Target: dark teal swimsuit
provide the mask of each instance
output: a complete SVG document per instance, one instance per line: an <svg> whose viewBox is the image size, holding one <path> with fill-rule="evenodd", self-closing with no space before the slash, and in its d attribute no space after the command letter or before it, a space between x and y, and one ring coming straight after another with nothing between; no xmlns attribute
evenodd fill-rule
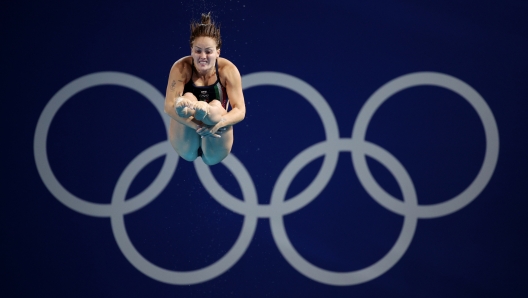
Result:
<svg viewBox="0 0 528 298"><path fill-rule="evenodd" d="M192 92L190 93L194 94L199 101L205 101L208 103L214 100L219 100L223 108L227 110L228 104L228 98L226 88L221 84L220 79L218 68L218 63L215 64L217 80L214 84L207 86L196 86L193 81L192 78L194 71L194 60L192 60L192 68L191 79L185 84L183 93Z"/></svg>

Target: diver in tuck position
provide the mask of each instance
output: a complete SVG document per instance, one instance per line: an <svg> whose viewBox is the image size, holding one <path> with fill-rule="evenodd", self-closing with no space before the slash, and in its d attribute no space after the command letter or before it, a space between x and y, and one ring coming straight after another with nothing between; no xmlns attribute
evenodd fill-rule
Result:
<svg viewBox="0 0 528 298"><path fill-rule="evenodd" d="M192 22L190 39L191 55L182 58L175 62L170 71L165 100L165 111L170 117L169 139L176 152L184 159L188 161L194 161L199 155L206 164L211 165L219 163L230 153L233 142L233 125L243 120L246 112L242 89L241 76L235 65L228 60L220 57L221 41L220 30L211 20L210 14L202 14L200 24Z"/></svg>

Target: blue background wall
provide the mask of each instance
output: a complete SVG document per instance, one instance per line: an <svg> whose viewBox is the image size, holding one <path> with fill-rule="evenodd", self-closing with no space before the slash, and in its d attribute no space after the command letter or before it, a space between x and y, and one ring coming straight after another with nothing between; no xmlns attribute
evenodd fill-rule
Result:
<svg viewBox="0 0 528 298"><path fill-rule="evenodd" d="M10 297L39 296L68 297L225 297L518 297L526 295L527 160L528 64L528 5L526 1L326 1L317 4L300 1L144 1L40 1L3 4L2 21L2 134L3 138L1 219L2 291ZM377 203L364 188L352 163L350 152L340 151L335 171L320 193L309 191L314 200L293 213L279 215L286 205L276 204L278 212L274 219L260 206L247 204L251 199L243 189L255 190L259 205L269 205L280 175L290 162L309 147L328 139L322 123L335 116L339 138L350 139L360 109L378 88L403 75L425 71L443 73L469 84L484 99L498 127L498 161L488 172L492 174L469 204L431 219L414 212L408 201L399 214ZM57 92L75 79L98 72L111 71L136 76L164 95L169 69L176 59L188 54L189 22L208 10L221 25L224 44L221 55L237 64L246 85L250 74L269 71L290 75L312 86L322 97L332 112L322 115L302 96L290 89L262 84L244 90L247 109L246 120L236 125L232 164L240 165L234 171L221 164L210 168L221 186L244 204L246 214L262 212L245 248L237 250L241 257L211 278L199 274L190 281L176 277L164 282L138 269L122 252L113 231L122 215L129 238L139 253L151 263L166 270L191 272L216 263L230 250L238 238L246 217L223 206L214 198L227 195L207 192L194 165L183 160L159 177L167 181L144 207L123 215L123 207L114 202L114 221L107 215L91 216L66 206L44 181L50 178L37 170L38 160L47 160L57 181L74 196L109 209L115 189L130 199L148 187L159 173L165 161L176 161L174 154L160 155L140 171L128 188L117 184L126 167L144 150L160 142L161 151L167 149L165 124L170 120L159 113L163 100L154 103L132 89L106 84L80 91L63 103L51 119L45 145L47 155L40 149L38 123ZM415 188L418 204L434 208L461 193L470 185L482 166L486 150L486 135L479 115L463 97L447 88L420 85L394 94L377 110L368 125L366 140L384 149L397 159L411 178L411 187L401 189L396 179L383 164L370 157L366 160L378 184L398 201ZM328 271L353 272L367 268L386 256L398 239L405 219L411 221L416 218L416 231L403 237L411 242L387 268L375 274L366 272L364 282L345 281L341 287L305 275L280 252L270 224L282 221L295 251L311 264ZM324 160L319 156L288 183L286 198L293 197L312 184ZM239 185L237 176L253 181ZM209 179L206 186L217 185Z"/></svg>

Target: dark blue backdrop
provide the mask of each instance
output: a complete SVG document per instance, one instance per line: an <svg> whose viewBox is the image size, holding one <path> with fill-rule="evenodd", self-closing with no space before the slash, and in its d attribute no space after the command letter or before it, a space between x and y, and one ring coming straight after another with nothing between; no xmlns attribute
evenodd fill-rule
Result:
<svg viewBox="0 0 528 298"><path fill-rule="evenodd" d="M205 0L192 2L168 1L38 1L3 4L2 16L2 52L3 86L2 116L1 285L1 297L486 297L520 297L528 294L526 282L527 171L526 142L528 102L528 6L527 1L326 1L319 3L298 1ZM246 119L235 126L235 141L231 165L211 166L215 178L233 197L203 188L217 185L212 179L202 183L194 164L179 160L174 170L174 154L164 155L168 143L159 144L159 155L152 155L129 175L130 185L118 182L127 167L143 150L166 140L167 116L159 115L164 101L153 92L150 100L136 91L151 88L164 95L170 65L189 52L189 22L208 10L221 25L224 44L221 55L237 65L247 86L251 74L268 71L291 75L284 82L304 81L322 96L318 103L329 108L323 115L295 90L264 84L262 80L244 91L247 108ZM411 182L403 189L391 171L374 156L366 159L374 177L401 211L379 205L358 179L367 171L356 171L348 151L342 151L328 182L312 183L324 163L320 154L289 181L277 179L292 160L309 147L331 138L322 124L335 116L334 142L326 150L328 160L340 143L335 138L349 139L360 111L374 91L395 78L417 72L441 73L470 86L484 99L477 106L490 108L499 136L489 144L481 119L469 102L449 88L421 85L394 94L376 110L367 126L366 140L382 148L402 165ZM416 211L404 193L416 191L417 204L434 208L460 194L472 183L484 162L486 148L498 148L498 159L486 171L492 178L484 179L468 204L430 217ZM46 136L37 129L58 91L74 80L90 74L111 71L106 79L125 77L128 87L85 81L95 86L72 95L51 116ZM190 277L171 276L168 271L190 272L215 264L233 247L243 226L251 231L251 214L258 216L254 233L243 234L248 247L235 249L239 256L214 274L206 270ZM321 186L320 192L309 190L312 201L284 215L288 205L277 202L274 209L247 203L258 197L259 205L268 205L282 182L290 199L308 187ZM127 204L111 203L113 197L132 198L150 186L166 162L170 168L159 176L165 179L151 201L127 213L122 211L140 200L130 199ZM368 268L386 255L401 237L411 242L395 253L384 270L364 271L350 280L324 274L331 272L352 272ZM295 254L270 226L282 223L297 254L324 271L295 267L301 262L289 259ZM123 234L117 227L123 217L127 234L138 253L158 268L149 273L136 255L124 255ZM60 203L67 195L55 192L62 187L81 200L100 205L103 213ZM400 237L401 227L416 220L416 229ZM47 159L55 178L36 166ZM55 179L62 185L54 190L44 181ZM232 210L219 203L218 197L233 205ZM345 144L342 150L361 145ZM281 81L279 73L268 77Z"/></svg>

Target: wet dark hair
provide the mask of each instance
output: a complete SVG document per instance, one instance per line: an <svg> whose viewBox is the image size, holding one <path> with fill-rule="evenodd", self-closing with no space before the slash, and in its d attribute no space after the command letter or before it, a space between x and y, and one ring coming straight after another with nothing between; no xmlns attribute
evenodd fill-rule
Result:
<svg viewBox="0 0 528 298"><path fill-rule="evenodd" d="M190 26L191 30L190 41L190 45L192 49L194 40L198 37L209 37L215 40L217 44L217 49L220 49L222 44L220 33L220 28L216 26L212 21L210 12L206 14L202 13L201 18L201 22L199 23L193 21Z"/></svg>

